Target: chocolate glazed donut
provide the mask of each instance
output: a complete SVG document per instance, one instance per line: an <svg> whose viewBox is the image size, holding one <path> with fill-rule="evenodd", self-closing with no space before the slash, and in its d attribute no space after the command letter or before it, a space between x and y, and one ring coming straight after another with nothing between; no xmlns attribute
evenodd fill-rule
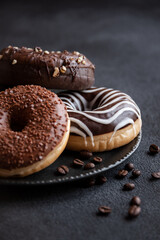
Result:
<svg viewBox="0 0 160 240"><path fill-rule="evenodd" d="M131 97L126 94L119 91L103 87L99 88L94 87L89 89L78 92L79 91L63 92L58 95L66 105L67 109L71 122L70 135L67 147L68 149L77 151L86 149L92 151L101 151L110 150L124 145L130 142L137 136L140 131L141 127L141 118L140 111L138 107Z"/></svg>
<svg viewBox="0 0 160 240"><path fill-rule="evenodd" d="M0 92L0 176L5 177L10 177L14 176L23 177L38 171L48 166L55 161L65 148L68 140L70 123L66 109L66 107L63 103L57 96L57 95L39 86L28 85L24 86L19 86Z"/></svg>
<svg viewBox="0 0 160 240"><path fill-rule="evenodd" d="M26 84L40 85L40 86L52 89L59 89L80 90L88 88L92 86L94 82L94 71L95 67L86 57L78 52L74 51L73 53L67 51L59 52L61 51L54 52L44 51L43 52L41 48L37 47L33 49L24 47L21 48L9 46L0 51L0 87L10 87L18 85L28 85Z"/></svg>

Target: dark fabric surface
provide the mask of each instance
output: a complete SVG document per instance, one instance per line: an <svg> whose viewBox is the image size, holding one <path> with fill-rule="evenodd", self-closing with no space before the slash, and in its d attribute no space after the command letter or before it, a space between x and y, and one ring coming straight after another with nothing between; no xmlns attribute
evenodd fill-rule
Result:
<svg viewBox="0 0 160 240"><path fill-rule="evenodd" d="M95 240L123 240L142 239L147 240L160 239L160 209L160 182L150 180L151 172L159 170L160 162L160 154L154 157L147 154L148 147L151 143L160 144L160 112L159 108L160 94L160 7L152 1L150 6L148 1L122 2L96 3L86 5L82 2L76 2L69 5L67 1L57 3L53 1L49 2L10 2L2 1L0 9L0 47L2 48L10 44L17 46L40 46L44 49L53 50L77 50L85 54L96 66L96 85L110 87L126 92L136 101L142 111L143 127L143 137L139 148L128 161L133 162L137 168L142 171L142 175L135 180L136 188L130 192L121 191L123 184L129 181L128 177L122 180L118 180L114 177L118 170L123 168L124 164L106 172L107 183L101 186L95 186L91 188L84 188L76 184L36 187L10 187L0 186L0 214L1 218L0 225L0 239L5 240L52 239L61 240L80 239ZM130 199L135 195L139 195L142 200L142 211L139 217L133 220L126 219ZM98 205L109 205L112 209L112 213L107 217L96 216Z"/></svg>

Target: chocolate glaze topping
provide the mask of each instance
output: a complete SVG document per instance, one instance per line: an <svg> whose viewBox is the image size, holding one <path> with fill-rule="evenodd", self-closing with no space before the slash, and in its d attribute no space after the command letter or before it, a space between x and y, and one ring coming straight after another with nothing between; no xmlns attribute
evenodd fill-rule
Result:
<svg viewBox="0 0 160 240"><path fill-rule="evenodd" d="M0 168L11 169L29 166L30 165L41 160L52 150L59 144L63 137L66 131L68 119L67 114L66 108L62 101L53 93L44 88L37 86L29 85L24 86L19 86L0 92Z"/></svg>
<svg viewBox="0 0 160 240"><path fill-rule="evenodd" d="M17 85L23 85L30 84L39 85L48 88L61 89L80 90L88 88L92 86L94 82L94 71L95 67L85 56L79 53L74 51L73 53L67 51L59 52L61 51L54 52L42 51L42 48L37 47L33 49L24 47L21 48L9 46L0 51L0 86L7 86L11 87Z"/></svg>
<svg viewBox="0 0 160 240"><path fill-rule="evenodd" d="M128 95L116 90L104 88L105 87L99 88L94 87L80 92L76 91L70 91L62 92L58 95L62 100L66 104L69 115L71 122L71 127L70 132L74 135L79 135L83 137L89 136L93 139L93 136L107 133L112 132L114 133L118 130L125 127L130 124L134 125L134 123L140 116L140 110L136 104Z"/></svg>

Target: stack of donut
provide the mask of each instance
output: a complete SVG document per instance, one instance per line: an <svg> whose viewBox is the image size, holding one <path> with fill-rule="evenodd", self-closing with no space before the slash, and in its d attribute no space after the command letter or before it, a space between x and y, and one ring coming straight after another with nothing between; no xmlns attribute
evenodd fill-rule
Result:
<svg viewBox="0 0 160 240"><path fill-rule="evenodd" d="M9 46L0 51L0 87L6 90L0 92L0 176L7 177L24 177L45 168L51 164L56 160L66 147L71 150L76 151L86 150L94 152L100 152L114 149L124 145L131 141L139 134L142 124L140 111L138 107L131 97L126 94L119 91L104 87L93 87L94 81L94 66L84 55L77 52L60 51L54 52L44 51L38 47L33 49L24 47L21 48ZM46 89L66 89L62 92L59 92L58 97L54 92Z"/></svg>

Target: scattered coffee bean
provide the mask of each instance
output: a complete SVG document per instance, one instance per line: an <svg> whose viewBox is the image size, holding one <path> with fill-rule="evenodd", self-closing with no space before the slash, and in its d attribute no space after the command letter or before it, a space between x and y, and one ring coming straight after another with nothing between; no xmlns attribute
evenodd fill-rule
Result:
<svg viewBox="0 0 160 240"><path fill-rule="evenodd" d="M135 168L132 172L132 176L136 178L137 176L138 178L141 174L140 170L136 169Z"/></svg>
<svg viewBox="0 0 160 240"><path fill-rule="evenodd" d="M141 210L141 208L140 207L136 205L132 205L129 209L128 214L130 217L136 217L140 214Z"/></svg>
<svg viewBox="0 0 160 240"><path fill-rule="evenodd" d="M85 183L85 187L89 187L94 186L96 182L95 178L88 178L90 179L86 179Z"/></svg>
<svg viewBox="0 0 160 240"><path fill-rule="evenodd" d="M160 179L160 172L153 172L152 175L152 177L156 179Z"/></svg>
<svg viewBox="0 0 160 240"><path fill-rule="evenodd" d="M94 157L93 159L94 163L96 163L97 164L102 162L103 161L101 157Z"/></svg>
<svg viewBox="0 0 160 240"><path fill-rule="evenodd" d="M125 165L125 169L129 171L133 170L134 168L134 164L132 163L128 163Z"/></svg>
<svg viewBox="0 0 160 240"><path fill-rule="evenodd" d="M75 167L79 167L79 168L83 166L84 164L84 162L79 159L75 159L73 160L73 164Z"/></svg>
<svg viewBox="0 0 160 240"><path fill-rule="evenodd" d="M89 163L87 163L84 167L85 170L93 169L95 166L95 164L91 162Z"/></svg>
<svg viewBox="0 0 160 240"><path fill-rule="evenodd" d="M98 209L99 213L103 215L109 215L107 214L111 213L111 208L107 206L100 206Z"/></svg>
<svg viewBox="0 0 160 240"><path fill-rule="evenodd" d="M88 159L92 157L93 156L92 152L86 150L82 150L81 152L80 150L80 157L83 159Z"/></svg>
<svg viewBox="0 0 160 240"><path fill-rule="evenodd" d="M127 191L132 190L135 188L135 184L133 183L126 183L123 187L123 189Z"/></svg>
<svg viewBox="0 0 160 240"><path fill-rule="evenodd" d="M62 175L66 175L69 171L69 168L67 166L63 165L61 165L61 166L57 168L57 172Z"/></svg>
<svg viewBox="0 0 160 240"><path fill-rule="evenodd" d="M98 176L96 179L97 184L104 184L107 180L107 178L106 177L101 175L102 176Z"/></svg>
<svg viewBox="0 0 160 240"><path fill-rule="evenodd" d="M149 148L149 152L152 154L155 154L159 152L160 150L160 148L156 145L155 144L151 144Z"/></svg>
<svg viewBox="0 0 160 240"><path fill-rule="evenodd" d="M124 178L128 173L128 171L124 169L119 171L117 176L120 178Z"/></svg>
<svg viewBox="0 0 160 240"><path fill-rule="evenodd" d="M131 200L130 204L133 205L137 205L138 207L141 203L141 200L138 196L134 196Z"/></svg>

